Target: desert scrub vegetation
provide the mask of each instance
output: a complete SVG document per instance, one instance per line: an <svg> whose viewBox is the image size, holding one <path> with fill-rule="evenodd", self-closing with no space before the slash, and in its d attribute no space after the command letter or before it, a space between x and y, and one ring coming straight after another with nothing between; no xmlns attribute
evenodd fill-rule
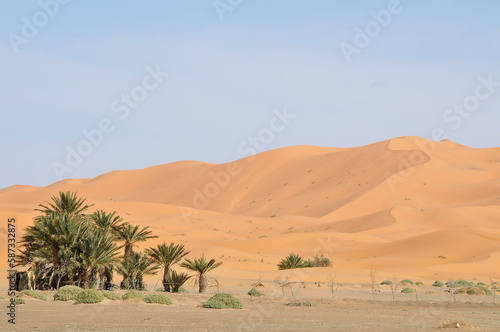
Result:
<svg viewBox="0 0 500 332"><path fill-rule="evenodd" d="M307 300L294 300L286 304L287 306L300 307L315 307L316 305L315 303Z"/></svg>
<svg viewBox="0 0 500 332"><path fill-rule="evenodd" d="M66 286L64 286L60 288L54 296L54 300L57 301L74 301L79 293L83 291L83 289L79 287L70 285Z"/></svg>
<svg viewBox="0 0 500 332"><path fill-rule="evenodd" d="M75 300L75 304L90 304L102 302L104 300L104 296L103 293L97 290L93 289L87 289L83 290L77 295Z"/></svg>
<svg viewBox="0 0 500 332"><path fill-rule="evenodd" d="M457 280L455 281L450 281L446 282L446 284L448 287L455 288L463 288L470 287L474 286L474 283L463 280Z"/></svg>
<svg viewBox="0 0 500 332"><path fill-rule="evenodd" d="M414 288L406 287L402 289L401 292L402 293L414 293L417 291Z"/></svg>
<svg viewBox="0 0 500 332"><path fill-rule="evenodd" d="M414 285L415 284L412 280L406 279L404 279L400 281L400 284L404 286Z"/></svg>
<svg viewBox="0 0 500 332"><path fill-rule="evenodd" d="M388 280L385 280L381 282L380 285L391 285L392 283L392 282Z"/></svg>
<svg viewBox="0 0 500 332"><path fill-rule="evenodd" d="M479 295L491 295L491 291L485 286L476 285L476 286L465 287L461 288L456 291L457 294Z"/></svg>
<svg viewBox="0 0 500 332"><path fill-rule="evenodd" d="M44 295L36 291L30 290L23 290L17 294L17 298L18 296L20 298L25 296L28 297L34 298L39 300L46 301L47 299L48 298Z"/></svg>
<svg viewBox="0 0 500 332"><path fill-rule="evenodd" d="M18 305L26 304L26 301L25 300L21 298L17 298L15 301L15 304Z"/></svg>
<svg viewBox="0 0 500 332"><path fill-rule="evenodd" d="M263 294L255 288L252 288L247 294L252 297L258 297L263 296Z"/></svg>
<svg viewBox="0 0 500 332"><path fill-rule="evenodd" d="M121 297L117 294L111 291L103 290L105 291L101 291L104 297L110 300L116 301L117 300L121 300Z"/></svg>
<svg viewBox="0 0 500 332"><path fill-rule="evenodd" d="M443 287L445 284L443 282L439 281L435 281L432 285L434 287Z"/></svg>
<svg viewBox="0 0 500 332"><path fill-rule="evenodd" d="M122 296L122 300L132 300L136 299L143 300L144 298L144 297L140 292L133 290L129 290L124 294Z"/></svg>
<svg viewBox="0 0 500 332"><path fill-rule="evenodd" d="M418 286L424 285L424 283L422 282L415 282L415 285Z"/></svg>
<svg viewBox="0 0 500 332"><path fill-rule="evenodd" d="M172 305L173 303L171 299L165 295L163 294L151 294L144 297L144 302L148 303L152 303L168 305Z"/></svg>
<svg viewBox="0 0 500 332"><path fill-rule="evenodd" d="M289 255L280 261L277 265L279 270L292 269L298 268L317 267L331 267L332 265L330 259L322 255L320 256L316 255L313 259L309 259L305 260L300 256L293 253L290 253Z"/></svg>
<svg viewBox="0 0 500 332"><path fill-rule="evenodd" d="M222 309L243 309L243 305L241 301L237 298L230 294L224 293L217 293L210 297L208 301L202 303L203 308Z"/></svg>

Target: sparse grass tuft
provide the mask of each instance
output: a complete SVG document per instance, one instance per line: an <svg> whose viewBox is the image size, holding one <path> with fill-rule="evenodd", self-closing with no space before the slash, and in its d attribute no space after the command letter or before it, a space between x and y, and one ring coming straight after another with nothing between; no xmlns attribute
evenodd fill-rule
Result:
<svg viewBox="0 0 500 332"><path fill-rule="evenodd" d="M317 305L313 302L306 300L294 300L286 304L287 306L302 307L313 307Z"/></svg>
<svg viewBox="0 0 500 332"><path fill-rule="evenodd" d="M81 292L83 291L83 289L79 287L71 285L67 285L69 286L64 286L60 288L54 296L54 300L57 301L71 301L76 300L77 295Z"/></svg>
<svg viewBox="0 0 500 332"><path fill-rule="evenodd" d="M424 283L422 282L416 282L415 285L424 285Z"/></svg>
<svg viewBox="0 0 500 332"><path fill-rule="evenodd" d="M17 294L17 298L18 296L20 298L25 296L28 297L34 298L39 300L46 301L47 299L48 298L44 295L36 291L30 290L23 290Z"/></svg>
<svg viewBox="0 0 500 332"><path fill-rule="evenodd" d="M432 286L437 287L443 287L445 284L443 282L439 281L435 281L432 285Z"/></svg>
<svg viewBox="0 0 500 332"><path fill-rule="evenodd" d="M254 288L252 288L247 294L253 297L259 297L264 295L261 292Z"/></svg>
<svg viewBox="0 0 500 332"><path fill-rule="evenodd" d="M110 300L114 300L113 301L117 300L121 300L121 297L117 294L111 291L105 290L102 291L102 292L104 296L105 297Z"/></svg>
<svg viewBox="0 0 500 332"><path fill-rule="evenodd" d="M414 293L417 291L414 288L406 287L402 289L401 292L402 293Z"/></svg>
<svg viewBox="0 0 500 332"><path fill-rule="evenodd" d="M179 293L191 293L189 291L182 287L179 288Z"/></svg>
<svg viewBox="0 0 500 332"><path fill-rule="evenodd" d="M75 300L75 304L81 304L83 303L90 304L102 302L104 300L104 296L102 292L92 289L86 289L84 290L83 290L77 295Z"/></svg>
<svg viewBox="0 0 500 332"><path fill-rule="evenodd" d="M15 301L15 304L18 305L26 304L26 301L25 300L21 298L17 298Z"/></svg>
<svg viewBox="0 0 500 332"><path fill-rule="evenodd" d="M224 293L216 293L207 301L201 304L204 308L223 309L243 309L243 305L241 301L230 294Z"/></svg>
<svg viewBox="0 0 500 332"><path fill-rule="evenodd" d="M155 303L159 304L172 305L173 303L171 299L165 295L161 294L150 294L145 297L144 300L147 303Z"/></svg>
<svg viewBox="0 0 500 332"><path fill-rule="evenodd" d="M470 330L479 330L468 321L460 320L456 320L458 321L450 321L439 326L439 329L454 329L458 328Z"/></svg>
<svg viewBox="0 0 500 332"><path fill-rule="evenodd" d="M381 282L380 285L391 285L392 283L392 282L388 280L385 280Z"/></svg>
<svg viewBox="0 0 500 332"><path fill-rule="evenodd" d="M415 284L412 280L406 279L402 279L404 280L400 281L400 284L404 286L410 285L414 285Z"/></svg>
<svg viewBox="0 0 500 332"><path fill-rule="evenodd" d="M144 296L140 293L134 290L129 290L124 294L122 296L122 300L129 300L138 299L143 300L144 298Z"/></svg>
<svg viewBox="0 0 500 332"><path fill-rule="evenodd" d="M426 294L424 295L432 295L436 293L433 291L428 291L424 293Z"/></svg>

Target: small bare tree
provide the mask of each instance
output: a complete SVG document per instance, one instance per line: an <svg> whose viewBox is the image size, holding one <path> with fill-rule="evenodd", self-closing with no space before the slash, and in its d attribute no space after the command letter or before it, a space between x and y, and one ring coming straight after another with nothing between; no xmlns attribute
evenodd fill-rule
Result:
<svg viewBox="0 0 500 332"><path fill-rule="evenodd" d="M340 284L336 283L336 275L335 273L332 275L328 275L328 279L327 284L331 291L332 299L335 300L335 297L339 286L341 286Z"/></svg>
<svg viewBox="0 0 500 332"><path fill-rule="evenodd" d="M282 295L284 299L285 296L285 290L284 292L285 287L291 287L291 283L288 275L287 275L283 278L280 276L279 276L275 279L275 283L277 283L282 290Z"/></svg>
<svg viewBox="0 0 500 332"><path fill-rule="evenodd" d="M373 300L375 303L376 299L376 295L380 292L378 283L376 280L377 271L372 265L370 272L371 288Z"/></svg>
<svg viewBox="0 0 500 332"><path fill-rule="evenodd" d="M455 283L454 279L449 279L447 283L448 289L444 291L447 292L453 297L454 302L456 302L456 299L457 295L454 288L455 288Z"/></svg>
<svg viewBox="0 0 500 332"><path fill-rule="evenodd" d="M397 274L394 274L390 280L391 281L389 285L391 290L392 296L393 301L395 301L395 295L398 289L400 284L397 277Z"/></svg>
<svg viewBox="0 0 500 332"><path fill-rule="evenodd" d="M492 292L493 303L496 303L496 296L497 284L490 276L490 284L491 294Z"/></svg>

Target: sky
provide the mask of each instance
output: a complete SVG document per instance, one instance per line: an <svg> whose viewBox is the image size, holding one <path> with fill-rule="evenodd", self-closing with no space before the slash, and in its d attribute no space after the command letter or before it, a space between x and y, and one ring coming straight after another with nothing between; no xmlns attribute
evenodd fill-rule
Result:
<svg viewBox="0 0 500 332"><path fill-rule="evenodd" d="M303 144L332 147L354 147L406 135L436 140L445 138L467 146L483 148L500 146L500 24L498 17L500 2L493 0L476 2L460 0L310 1L286 0L161 0L142 1L120 0L62 0L16 1L0 0L0 189L16 184L42 186L67 178L90 178L115 170L137 169L183 160L224 163L267 150Z"/></svg>

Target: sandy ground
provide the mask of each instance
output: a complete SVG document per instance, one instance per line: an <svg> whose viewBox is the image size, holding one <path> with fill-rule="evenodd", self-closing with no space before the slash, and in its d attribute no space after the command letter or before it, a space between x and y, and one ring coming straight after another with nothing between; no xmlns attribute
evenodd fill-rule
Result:
<svg viewBox="0 0 500 332"><path fill-rule="evenodd" d="M223 310L201 308L199 304L209 298L210 294L169 294L175 304L171 306L107 300L99 304L87 305L75 305L70 302L49 301L45 302L33 299L26 299L27 303L17 307L16 327L8 326L4 317L0 325L0 331L328 331L332 330L345 331L435 331L445 323L458 322L462 324L461 330L478 331L500 331L500 303L493 304L490 296L471 296L461 295L456 302L439 292L434 295L421 295L417 302L414 294L397 294L394 303L389 290L383 290L377 296L376 303L371 300L372 292L347 285L337 292L336 299L312 297L308 299L315 303L317 307L290 307L285 304L293 299L288 289L283 299L280 289L272 286L263 297L251 299L243 294L235 294L244 304L244 310ZM313 296L328 295L329 289L300 290L295 298L304 299L309 294ZM3 308L7 300L0 300ZM49 297L52 292L45 292ZM424 287L421 292L428 288Z"/></svg>

